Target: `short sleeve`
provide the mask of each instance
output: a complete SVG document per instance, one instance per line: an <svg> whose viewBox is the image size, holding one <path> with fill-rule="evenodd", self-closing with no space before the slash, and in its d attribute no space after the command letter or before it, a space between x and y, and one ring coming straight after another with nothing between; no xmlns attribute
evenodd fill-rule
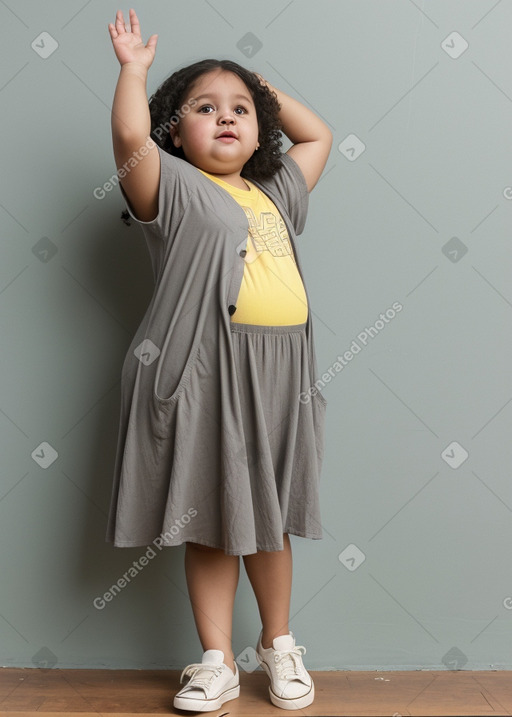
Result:
<svg viewBox="0 0 512 717"><path fill-rule="evenodd" d="M304 229L307 217L307 213L309 204L309 194L307 184L304 176L298 164L290 155L283 153L281 156L281 166L277 172L270 178L260 182L261 186L272 192L275 192L282 202L291 221L295 230L296 235L300 235Z"/></svg>
<svg viewBox="0 0 512 717"><path fill-rule="evenodd" d="M187 184L187 172L189 168L188 162L170 154L157 145L160 156L160 176L158 198L158 214L152 221L143 221L137 218L121 183L119 185L123 198L126 203L128 212L131 218L144 229L146 233L157 236L164 240L168 240L172 233L173 224L179 221L183 214L190 198L190 190Z"/></svg>

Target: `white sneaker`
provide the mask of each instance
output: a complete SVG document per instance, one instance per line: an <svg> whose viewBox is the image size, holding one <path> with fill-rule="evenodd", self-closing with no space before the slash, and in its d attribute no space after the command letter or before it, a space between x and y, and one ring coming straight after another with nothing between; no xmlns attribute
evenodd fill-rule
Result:
<svg viewBox="0 0 512 717"><path fill-rule="evenodd" d="M271 702L276 706L285 709L294 710L303 708L311 704L314 699L314 684L303 664L301 655L306 653L306 648L302 646L296 646L293 633L276 637L273 641L273 647L265 649L261 645L262 631L259 637L256 653L258 661L270 677L271 683L269 690Z"/></svg>
<svg viewBox="0 0 512 717"><path fill-rule="evenodd" d="M221 707L223 703L238 697L240 689L238 668L235 661L235 673L224 662L224 653L219 650L211 649L204 652L201 663L194 663L187 666L183 671L180 678L180 684L185 676L189 676L191 680L175 695L173 704L175 708L186 710L201 711L212 711Z"/></svg>

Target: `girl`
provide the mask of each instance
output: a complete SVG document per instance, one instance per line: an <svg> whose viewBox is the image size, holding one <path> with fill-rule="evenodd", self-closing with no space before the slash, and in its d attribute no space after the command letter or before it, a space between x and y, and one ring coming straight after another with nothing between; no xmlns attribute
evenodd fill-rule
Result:
<svg viewBox="0 0 512 717"><path fill-rule="evenodd" d="M147 102L146 76L155 56L157 36L153 34L144 46L136 13L131 9L129 29L120 10L108 28L121 69L112 107L113 148L122 192L130 215L143 229L156 282L153 297L125 358L122 370L121 411L112 498L106 539L118 547L149 545L159 548L185 544L185 571L193 613L203 652L201 662L186 666L180 679L190 678L174 699L175 708L211 712L239 695L239 674L232 650L232 616L241 555L258 603L262 625L256 657L269 676L271 703L285 709L299 709L312 703L315 687L301 660L306 648L297 645L288 624L292 575L290 535L321 539L318 486L323 454L325 398L311 389L317 377L311 316L295 241L305 224L309 194L323 171L333 138L325 124L301 103L274 88L260 76L231 61L203 60L172 74ZM280 130L294 143L287 153L280 153Z"/></svg>

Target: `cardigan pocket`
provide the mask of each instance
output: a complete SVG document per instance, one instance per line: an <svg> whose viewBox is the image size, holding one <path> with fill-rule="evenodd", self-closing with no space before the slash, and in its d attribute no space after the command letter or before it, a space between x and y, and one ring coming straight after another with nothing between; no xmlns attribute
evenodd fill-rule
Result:
<svg viewBox="0 0 512 717"><path fill-rule="evenodd" d="M314 395L312 396L318 398L325 408L328 404L328 402L320 391L316 391Z"/></svg>
<svg viewBox="0 0 512 717"><path fill-rule="evenodd" d="M320 475L323 462L324 454L326 408L328 403L319 390L312 397L312 406L315 435L315 440L318 462L318 474Z"/></svg>
<svg viewBox="0 0 512 717"><path fill-rule="evenodd" d="M154 399L161 404L167 404L176 402L189 382L191 371L197 359L201 338L200 332L198 332L191 346L183 368L180 372L176 370L176 361L173 361L172 338L176 339L171 331L166 337L160 354L158 358L155 376L154 377L152 390Z"/></svg>

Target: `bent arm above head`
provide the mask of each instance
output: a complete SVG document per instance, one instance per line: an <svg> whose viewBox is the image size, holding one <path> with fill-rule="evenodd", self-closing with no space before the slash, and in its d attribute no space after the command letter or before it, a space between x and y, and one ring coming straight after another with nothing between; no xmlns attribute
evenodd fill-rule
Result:
<svg viewBox="0 0 512 717"><path fill-rule="evenodd" d="M259 75L257 75L262 83L275 93L281 108L279 114L279 118L283 126L283 132L289 138L293 145L287 152L298 164L306 180L308 191L311 192L321 175L327 161L332 144L333 136L327 125L313 112L300 102L274 87Z"/></svg>
<svg viewBox="0 0 512 717"><path fill-rule="evenodd" d="M121 65L112 107L111 124L114 156L121 184L137 217L142 221L151 221L158 215L158 197L160 170L160 157L156 145L150 140L151 122L146 88L147 74L154 57L156 45L156 35L151 36L146 46L142 43L139 24L135 12L130 10L131 31L126 30L121 10L117 13L115 26L109 23L109 30L116 55Z"/></svg>

